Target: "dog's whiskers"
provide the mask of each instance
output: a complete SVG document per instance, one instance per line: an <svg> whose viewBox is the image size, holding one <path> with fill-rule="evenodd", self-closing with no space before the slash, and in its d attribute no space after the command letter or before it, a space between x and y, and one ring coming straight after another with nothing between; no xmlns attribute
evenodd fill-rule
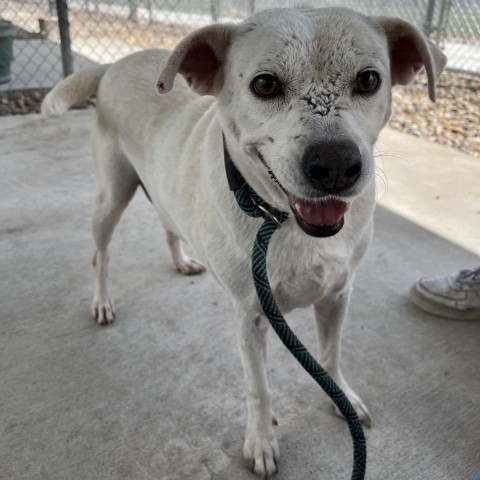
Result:
<svg viewBox="0 0 480 480"><path fill-rule="evenodd" d="M377 185L380 185L379 184L383 186L383 191L382 195L379 195L379 190L377 187L376 192L376 200L378 201L386 197L388 192L388 181L384 170L378 166L376 164L375 169L375 175L376 179L378 179Z"/></svg>

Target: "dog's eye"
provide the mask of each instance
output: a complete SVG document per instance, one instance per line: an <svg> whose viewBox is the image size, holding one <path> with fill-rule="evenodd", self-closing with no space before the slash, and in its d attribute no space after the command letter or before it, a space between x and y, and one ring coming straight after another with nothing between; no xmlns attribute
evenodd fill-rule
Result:
<svg viewBox="0 0 480 480"><path fill-rule="evenodd" d="M361 73L357 76L356 83L356 89L358 93L363 94L371 94L375 92L379 86L380 80L379 76L377 72L368 70Z"/></svg>
<svg viewBox="0 0 480 480"><path fill-rule="evenodd" d="M277 96L281 93L282 89L279 80L275 77L271 75L264 74L257 77L253 80L252 85L252 89L257 96L264 98L272 98Z"/></svg>

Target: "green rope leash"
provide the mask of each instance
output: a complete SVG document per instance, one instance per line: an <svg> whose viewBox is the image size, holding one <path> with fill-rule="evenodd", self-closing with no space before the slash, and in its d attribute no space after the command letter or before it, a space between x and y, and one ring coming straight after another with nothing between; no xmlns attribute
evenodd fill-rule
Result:
<svg viewBox="0 0 480 480"><path fill-rule="evenodd" d="M351 480L363 480L365 476L366 460L366 443L362 426L355 411L347 397L329 375L311 355L291 330L278 308L269 283L266 267L266 258L268 246L272 235L288 217L288 213L277 211L271 211L271 207L263 201L249 185L245 183L242 187L234 191L235 197L241 209L248 215L252 217L267 217L258 232L253 248L252 259L252 268L254 283L260 303L273 328L283 343L302 366L314 379L333 401L347 421L353 441L354 458Z"/></svg>

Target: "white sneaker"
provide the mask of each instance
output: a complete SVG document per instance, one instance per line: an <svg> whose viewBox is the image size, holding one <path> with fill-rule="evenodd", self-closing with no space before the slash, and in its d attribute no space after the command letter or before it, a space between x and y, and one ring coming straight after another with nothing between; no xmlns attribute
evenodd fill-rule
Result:
<svg viewBox="0 0 480 480"><path fill-rule="evenodd" d="M450 274L446 276L437 276L423 277L414 285L410 291L410 298L417 306L430 313L440 316L454 319L467 320L480 320L480 268L472 270L465 269Z"/></svg>

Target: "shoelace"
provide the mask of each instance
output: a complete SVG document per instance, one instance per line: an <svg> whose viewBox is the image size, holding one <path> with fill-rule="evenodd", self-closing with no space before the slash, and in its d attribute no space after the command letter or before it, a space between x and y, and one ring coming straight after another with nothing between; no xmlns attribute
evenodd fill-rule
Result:
<svg viewBox="0 0 480 480"><path fill-rule="evenodd" d="M457 278L458 283L469 286L480 286L480 267L473 270L465 269L460 271Z"/></svg>

